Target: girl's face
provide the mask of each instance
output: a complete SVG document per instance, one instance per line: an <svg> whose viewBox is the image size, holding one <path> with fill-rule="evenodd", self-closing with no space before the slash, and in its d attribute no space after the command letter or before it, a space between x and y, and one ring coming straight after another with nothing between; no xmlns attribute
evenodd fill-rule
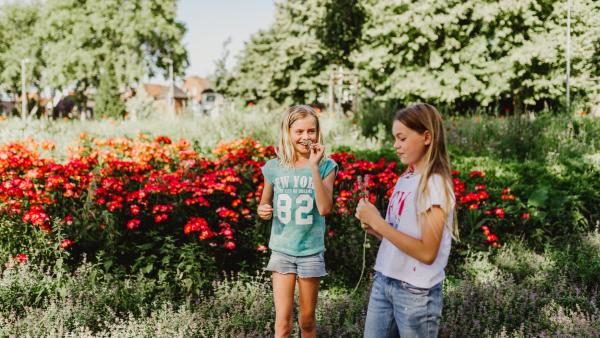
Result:
<svg viewBox="0 0 600 338"><path fill-rule="evenodd" d="M431 142L430 132L426 131L422 134L405 126L403 123L398 120L394 120L392 128L392 132L395 140L394 147L402 163L407 164L416 164L421 160L427 151L427 147Z"/></svg>
<svg viewBox="0 0 600 338"><path fill-rule="evenodd" d="M313 143L316 143L318 139L317 125L315 120L312 116L308 116L301 119L295 121L291 126L289 131L290 135L290 139L294 148L297 153L302 154L310 154L310 146L303 144L309 140Z"/></svg>

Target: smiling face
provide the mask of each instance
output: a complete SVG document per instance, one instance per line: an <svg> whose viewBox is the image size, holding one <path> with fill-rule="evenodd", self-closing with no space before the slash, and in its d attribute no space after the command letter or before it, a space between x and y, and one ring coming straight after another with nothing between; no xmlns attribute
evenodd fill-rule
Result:
<svg viewBox="0 0 600 338"><path fill-rule="evenodd" d="M420 162L426 153L428 146L431 142L430 132L426 131L422 134L405 126L403 123L398 120L394 120L392 128L392 132L395 140L394 147L402 163L407 164L416 164Z"/></svg>
<svg viewBox="0 0 600 338"><path fill-rule="evenodd" d="M296 153L301 154L310 154L310 143L317 143L318 139L318 131L317 124L315 120L312 116L308 116L297 120L291 125L289 132L290 140L293 146Z"/></svg>

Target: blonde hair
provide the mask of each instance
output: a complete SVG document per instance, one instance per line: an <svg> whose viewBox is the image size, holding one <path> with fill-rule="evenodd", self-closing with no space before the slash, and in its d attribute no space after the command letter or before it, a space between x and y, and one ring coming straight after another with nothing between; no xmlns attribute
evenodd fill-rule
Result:
<svg viewBox="0 0 600 338"><path fill-rule="evenodd" d="M440 206L444 213L446 219L456 204L451 202L454 198L453 180L451 174L451 167L446 145L446 138L441 114L437 110L434 106L426 103L419 103L407 107L399 111L395 115L395 120L397 120L410 129L422 134L428 131L431 137L431 142L427 147L425 155L425 168L421 175L416 196L417 216L419 220L427 211L426 207L428 192L428 183L430 178L436 174L441 176L444 188L443 205ZM455 211L453 221L450 229L453 239L458 240L459 236L457 216Z"/></svg>
<svg viewBox="0 0 600 338"><path fill-rule="evenodd" d="M282 118L280 126L280 133L278 143L278 147L276 151L277 156L282 166L290 168L294 168L294 163L297 158L294 146L291 141L290 130L294 122L307 117L312 117L315 119L317 136L317 143L323 145L323 136L320 127L319 119L317 114L313 108L307 105L294 105L287 109ZM325 160L326 156L323 156L321 163Z"/></svg>

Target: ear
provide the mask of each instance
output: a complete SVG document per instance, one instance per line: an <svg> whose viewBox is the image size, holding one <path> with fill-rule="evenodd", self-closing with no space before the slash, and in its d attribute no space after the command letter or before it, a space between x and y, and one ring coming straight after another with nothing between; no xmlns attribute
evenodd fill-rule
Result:
<svg viewBox="0 0 600 338"><path fill-rule="evenodd" d="M423 137L424 143L427 147L428 146L431 144L432 140L431 133L427 130L423 133Z"/></svg>

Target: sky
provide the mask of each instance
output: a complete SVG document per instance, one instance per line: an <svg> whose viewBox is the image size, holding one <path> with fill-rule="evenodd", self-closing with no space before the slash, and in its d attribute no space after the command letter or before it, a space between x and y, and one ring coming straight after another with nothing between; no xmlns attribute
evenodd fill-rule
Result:
<svg viewBox="0 0 600 338"><path fill-rule="evenodd" d="M231 41L228 48L230 52L227 65L230 69L235 63L235 57L243 48L244 42L249 41L252 34L262 29L266 29L275 21L275 0L179 0L178 7L177 19L185 24L187 29L183 42L188 51L190 64L185 75L197 75L205 78L215 70L215 63L223 54L223 43L230 37Z"/></svg>

